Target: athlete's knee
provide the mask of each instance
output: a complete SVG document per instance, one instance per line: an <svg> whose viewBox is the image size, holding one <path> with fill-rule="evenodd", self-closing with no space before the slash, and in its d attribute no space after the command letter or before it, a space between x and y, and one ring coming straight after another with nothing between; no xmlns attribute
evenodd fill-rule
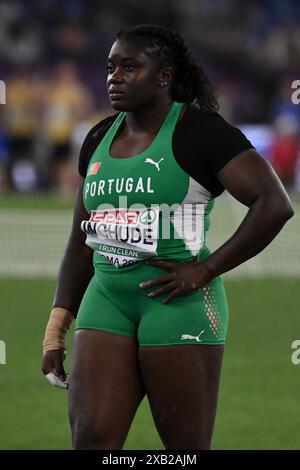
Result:
<svg viewBox="0 0 300 470"><path fill-rule="evenodd" d="M191 445L190 449L195 450L211 450L211 440L204 438L202 438L191 442L190 445Z"/></svg>
<svg viewBox="0 0 300 470"><path fill-rule="evenodd" d="M74 450L117 450L122 448L122 444L116 439L111 434L108 429L106 430L99 425L95 425L94 423L82 422L75 421L71 426L72 432L72 444Z"/></svg>
<svg viewBox="0 0 300 470"><path fill-rule="evenodd" d="M179 432L175 434L172 432L170 436L165 435L163 441L166 450L211 450L211 436L205 436L201 433L197 434L196 432L188 432L183 435Z"/></svg>
<svg viewBox="0 0 300 470"><path fill-rule="evenodd" d="M167 450L211 450L211 443L206 441L195 441L192 439L188 442L177 441L171 442L166 442L164 443L166 451Z"/></svg>
<svg viewBox="0 0 300 470"><path fill-rule="evenodd" d="M107 424L97 421L94 416L89 416L85 413L84 415L75 411L73 407L70 407L69 411L69 415L72 437L72 445L75 450L94 450L121 449L122 444L114 434Z"/></svg>

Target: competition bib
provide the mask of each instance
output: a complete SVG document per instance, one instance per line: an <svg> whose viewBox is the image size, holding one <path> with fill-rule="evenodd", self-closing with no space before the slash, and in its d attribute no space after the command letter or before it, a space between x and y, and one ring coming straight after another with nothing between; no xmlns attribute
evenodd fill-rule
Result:
<svg viewBox="0 0 300 470"><path fill-rule="evenodd" d="M108 209L91 211L91 218L87 221L82 221L81 228L86 234L86 244L103 256L113 265L119 267L127 265L156 255L158 237L159 217L159 207L154 206L150 208L136 209Z"/></svg>

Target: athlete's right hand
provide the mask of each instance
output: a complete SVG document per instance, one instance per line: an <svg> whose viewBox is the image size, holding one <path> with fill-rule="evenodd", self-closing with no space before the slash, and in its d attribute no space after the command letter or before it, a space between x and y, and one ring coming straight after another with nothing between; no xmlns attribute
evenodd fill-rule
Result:
<svg viewBox="0 0 300 470"><path fill-rule="evenodd" d="M50 350L45 352L43 358L42 367L42 371L51 384L60 388L64 388L64 389L68 388L68 374L66 374L64 368L63 363L65 359L66 355L65 350L61 349L57 349L55 350Z"/></svg>
<svg viewBox="0 0 300 470"><path fill-rule="evenodd" d="M73 313L62 307L53 307L46 328L43 343L43 351L44 353L42 366L42 370L48 381L53 385L64 389L68 388L68 376L65 372L63 364L66 356L66 344L65 340L66 334L74 318Z"/></svg>

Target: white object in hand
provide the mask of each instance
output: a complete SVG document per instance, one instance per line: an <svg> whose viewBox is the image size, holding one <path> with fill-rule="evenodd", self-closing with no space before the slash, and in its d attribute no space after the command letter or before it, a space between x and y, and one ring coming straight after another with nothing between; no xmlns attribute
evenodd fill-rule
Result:
<svg viewBox="0 0 300 470"><path fill-rule="evenodd" d="M64 389L67 389L68 387L68 380L69 376L70 375L66 374L66 379L67 380L63 381L56 375L52 372L47 373L45 376L50 383L54 386Z"/></svg>

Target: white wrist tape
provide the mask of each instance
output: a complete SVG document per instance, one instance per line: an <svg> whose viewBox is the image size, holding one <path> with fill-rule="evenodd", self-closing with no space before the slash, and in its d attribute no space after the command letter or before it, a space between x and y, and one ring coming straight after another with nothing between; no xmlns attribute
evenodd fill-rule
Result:
<svg viewBox="0 0 300 470"><path fill-rule="evenodd" d="M45 332L45 336L43 342L43 352L50 351L48 350L62 349L66 350L65 337L74 319L74 317L71 312L64 308L56 307L51 310L51 313L49 319Z"/></svg>

